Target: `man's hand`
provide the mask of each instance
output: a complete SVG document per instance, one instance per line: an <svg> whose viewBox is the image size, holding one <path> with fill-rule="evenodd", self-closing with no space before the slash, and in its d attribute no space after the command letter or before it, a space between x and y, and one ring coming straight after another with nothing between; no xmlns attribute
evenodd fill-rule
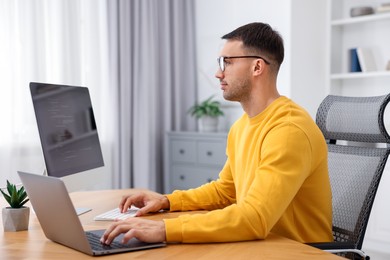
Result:
<svg viewBox="0 0 390 260"><path fill-rule="evenodd" d="M109 245L114 239L114 238L123 233L124 235L123 239L121 242L125 244L132 238L136 238L142 241L150 243L162 242L166 240L165 229L165 223L162 221L156 221L139 218L128 218L128 219L121 221L114 222L105 232L102 237L100 241L104 244Z"/></svg>
<svg viewBox="0 0 390 260"><path fill-rule="evenodd" d="M163 209L165 210L169 210L170 206L169 200L164 195L150 191L145 192L140 192L133 195L123 196L120 202L119 206L119 210L123 213L125 212L133 205L140 208L137 212L136 216L141 216L150 212L157 212Z"/></svg>

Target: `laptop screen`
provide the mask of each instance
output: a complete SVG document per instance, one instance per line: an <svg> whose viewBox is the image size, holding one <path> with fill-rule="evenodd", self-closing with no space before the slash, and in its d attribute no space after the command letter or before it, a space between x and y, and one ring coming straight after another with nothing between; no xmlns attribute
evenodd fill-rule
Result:
<svg viewBox="0 0 390 260"><path fill-rule="evenodd" d="M103 158L89 92L87 88L83 87L30 82L30 89L38 128L48 176L60 177L104 166Z"/></svg>

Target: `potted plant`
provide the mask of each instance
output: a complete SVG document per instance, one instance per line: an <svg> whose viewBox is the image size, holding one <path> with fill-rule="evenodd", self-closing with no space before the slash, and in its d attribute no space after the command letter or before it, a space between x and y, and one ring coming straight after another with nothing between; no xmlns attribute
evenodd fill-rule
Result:
<svg viewBox="0 0 390 260"><path fill-rule="evenodd" d="M189 113L193 116L198 119L200 119L200 130L204 132L216 132L218 128L218 117L225 115L221 109L221 105L219 101L213 100L214 96L210 96L210 97L200 103L195 104L189 109Z"/></svg>
<svg viewBox="0 0 390 260"><path fill-rule="evenodd" d="M29 207L24 207L25 203L29 201L27 194L23 186L18 190L15 184L10 183L7 179L7 193L0 189L1 192L8 203L10 207L6 207L2 209L2 216L4 231L19 231L28 229L29 217L30 212Z"/></svg>

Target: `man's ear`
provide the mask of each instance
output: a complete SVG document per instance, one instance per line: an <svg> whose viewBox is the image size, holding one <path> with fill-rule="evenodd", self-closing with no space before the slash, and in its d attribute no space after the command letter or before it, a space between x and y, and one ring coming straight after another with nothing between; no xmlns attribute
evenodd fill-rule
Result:
<svg viewBox="0 0 390 260"><path fill-rule="evenodd" d="M265 62L261 59L257 59L254 68L254 75L261 75L263 72L265 68Z"/></svg>

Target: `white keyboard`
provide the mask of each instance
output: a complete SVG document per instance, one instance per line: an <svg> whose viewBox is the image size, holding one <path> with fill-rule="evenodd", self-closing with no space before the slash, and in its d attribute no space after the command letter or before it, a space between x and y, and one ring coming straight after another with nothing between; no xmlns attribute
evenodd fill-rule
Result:
<svg viewBox="0 0 390 260"><path fill-rule="evenodd" d="M97 221L107 221L122 220L126 219L130 217L134 217L139 208L132 206L133 207L129 208L127 212L123 213L120 212L118 208L116 208L112 210L106 212L94 217L94 220Z"/></svg>

